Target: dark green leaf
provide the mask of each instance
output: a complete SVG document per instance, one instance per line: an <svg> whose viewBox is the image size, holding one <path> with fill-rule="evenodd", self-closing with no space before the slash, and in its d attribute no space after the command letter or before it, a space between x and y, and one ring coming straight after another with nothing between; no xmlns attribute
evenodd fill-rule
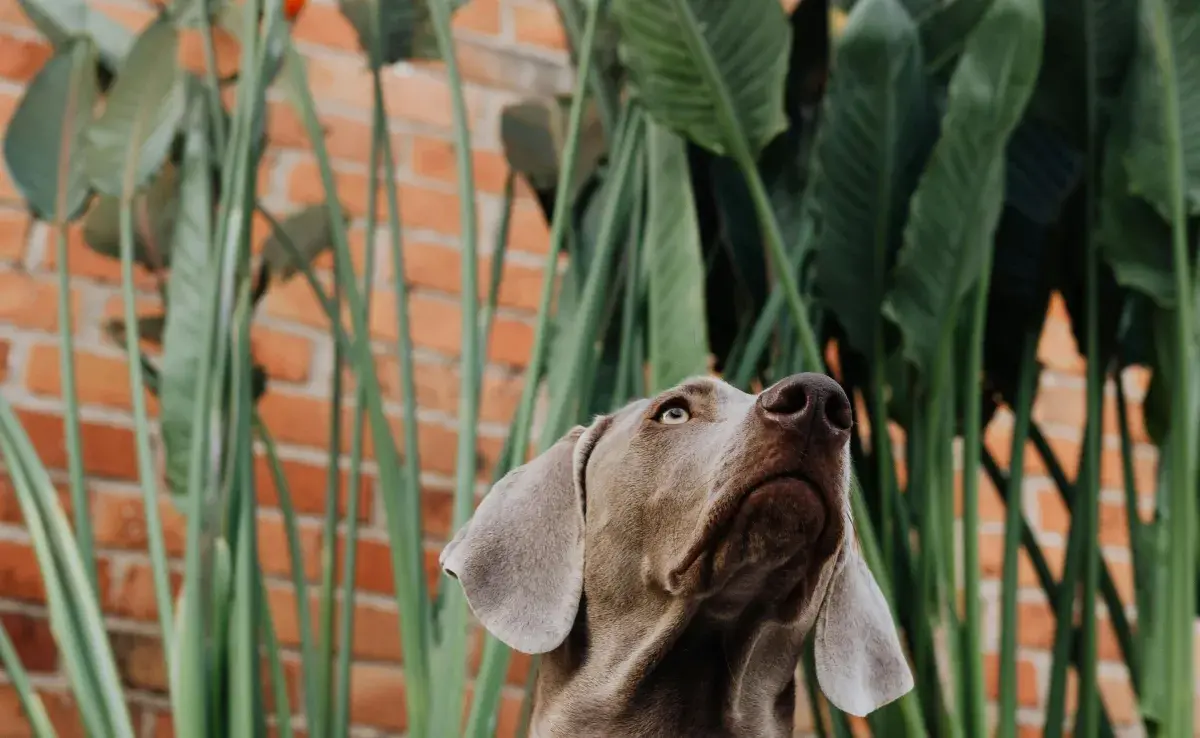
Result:
<svg viewBox="0 0 1200 738"><path fill-rule="evenodd" d="M118 196L122 193L125 178L130 178L131 189L145 184L165 161L185 108L184 80L177 62L178 33L165 17L154 22L139 36L106 100L104 111L88 132L87 170L93 186L104 194Z"/></svg>
<svg viewBox="0 0 1200 738"><path fill-rule="evenodd" d="M500 126L502 144L510 167L524 176L532 188L539 191L552 190L556 187L567 131L569 98L530 100L505 107L502 112ZM584 111L572 188L569 196L573 199L583 185L593 174L606 152L606 141L597 108L594 104L588 104Z"/></svg>
<svg viewBox="0 0 1200 738"><path fill-rule="evenodd" d="M195 95L188 116L181 179L179 216L175 227L172 269L167 289L167 314L162 365L161 430L165 451L166 478L171 492L177 496L186 494L192 442L193 415L197 400L196 393L202 362L210 360L210 347L204 345L206 307L215 297L207 287L214 283L209 269L213 228L212 190L209 169L207 118L203 99Z"/></svg>
<svg viewBox="0 0 1200 738"><path fill-rule="evenodd" d="M717 154L731 153L741 144L735 140L740 135L754 157L789 123L783 109L784 85L790 56L791 28L778 0L614 0L612 11L622 31L621 55L630 71L632 85L640 101L658 121ZM722 98L727 98L736 120L724 121ZM709 85L710 72L714 72L721 82L719 90Z"/></svg>
<svg viewBox="0 0 1200 738"><path fill-rule="evenodd" d="M849 343L864 354L872 353L890 258L900 237L908 193L902 181L907 159L916 148L927 108L924 72L916 26L898 0L863 0L856 5L835 50L834 69L817 138L815 196L821 220L816 241L816 281L821 296L845 330Z"/></svg>
<svg viewBox="0 0 1200 738"><path fill-rule="evenodd" d="M651 393L662 391L688 378L707 372L710 353L706 326L705 273L684 140L662 125L651 121L647 127L648 211L645 243L648 281L648 337Z"/></svg>
<svg viewBox="0 0 1200 738"><path fill-rule="evenodd" d="M380 41L380 65L390 65L403 60L418 59L435 59L440 57L437 46L427 0L340 0L340 10L355 29L362 50L370 56L373 37L377 34ZM451 14L467 0L440 0L450 4Z"/></svg>
<svg viewBox="0 0 1200 738"><path fill-rule="evenodd" d="M1004 197L1005 148L1036 82L1040 61L1042 10L1037 0L997 0L969 38L962 57L950 81L947 109L942 122L942 133L911 202L907 224L892 287L883 310L901 328L904 356L926 372L931 368L940 343L953 330L956 307L978 277L986 249L990 249Z"/></svg>
<svg viewBox="0 0 1200 738"><path fill-rule="evenodd" d="M290 279L302 270L303 264L297 264L294 257L303 258L307 264L314 260L325 250L332 247L332 220L324 204L310 206L294 213L278 224L264 244L262 258L272 274L285 281ZM294 248L286 249L282 241L286 240Z"/></svg>
<svg viewBox="0 0 1200 738"><path fill-rule="evenodd" d="M51 222L64 223L78 218L87 202L90 192L84 168L83 148L97 94L95 45L84 37L65 47L46 63L27 89L6 130L4 144L5 159L13 179L37 217Z"/></svg>
<svg viewBox="0 0 1200 738"><path fill-rule="evenodd" d="M160 270L170 265L173 239L179 204L179 183L177 169L168 163L134 199L133 208L134 217L135 261L152 270ZM88 246L98 253L116 259L120 257L119 232L119 197L101 194L94 202L84 218L84 239Z"/></svg>
<svg viewBox="0 0 1200 738"><path fill-rule="evenodd" d="M1138 112L1133 116L1128 156L1130 190L1147 200L1165 218L1170 218L1171 167L1166 165L1178 152L1182 155L1185 178L1185 206L1189 214L1200 214L1200 4L1192 0L1163 0L1160 5L1166 14L1165 37L1157 38L1148 16L1152 11L1149 3L1141 3L1142 15L1136 51L1130 73L1127 101L1130 110ZM1167 115L1177 117L1180 128L1180 141L1169 141L1162 122Z"/></svg>

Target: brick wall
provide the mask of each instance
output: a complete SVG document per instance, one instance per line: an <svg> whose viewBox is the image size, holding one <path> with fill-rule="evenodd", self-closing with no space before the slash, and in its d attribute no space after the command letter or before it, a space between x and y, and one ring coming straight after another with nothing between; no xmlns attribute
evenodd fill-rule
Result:
<svg viewBox="0 0 1200 738"><path fill-rule="evenodd" d="M398 171L415 344L429 569L449 526L457 398L459 232L448 92L440 64L426 63L389 68L384 84ZM101 321L119 310L116 265L90 253L75 232L69 247L85 457L100 555L101 592L122 672L145 737L169 735L161 653L132 440L128 376L121 352L103 337ZM497 136L501 106L526 96L567 91L570 81L562 35L551 0L472 0L455 19L473 137L484 268L499 212L506 167ZM311 581L317 578L332 354L321 311L301 279L269 292L253 333L254 352L272 378L260 410L276 436L301 519L304 565ZM49 467L65 469L57 338L55 260L45 227L30 221L6 172L0 170L0 391L16 408ZM305 54L344 201L354 218L350 241L359 269L363 260L371 88L351 30L331 0L312 0L293 29ZM370 474L362 492L352 718L363 735L392 735L403 729L398 635L377 489ZM520 394L519 374L529 347L548 229L531 196L522 192L515 210L483 396L479 451L490 466L501 450L504 429ZM79 735L48 629L42 584L11 488L0 479L0 619L13 635L64 735ZM1048 365L1036 413L1067 460L1077 455L1084 412L1082 368L1061 309L1055 305L1040 352ZM278 214L323 199L314 160L298 120L278 99L271 99L268 131L272 142L258 183L266 205ZM279 638L290 648L298 643L285 540L270 474L259 459L260 547ZM1023 716L1032 727L1044 696L1053 628L1051 612L1026 567L1023 571L1020 683ZM12 0L0 0L0 125L6 125L24 86L50 52ZM1127 594L1131 587L1118 454L1111 421L1106 428L1101 535L1118 587ZM1053 564L1061 566L1068 517L1034 455L1028 454L1027 509ZM1003 507L985 482L982 502L988 633L997 631ZM1118 724L1134 721L1132 697L1110 631L1102 632L1104 698ZM380 248L372 330L382 347L395 338L389 258ZM1139 423L1135 425L1138 481L1148 513L1155 459ZM0 682L0 737L23 735L23 720L13 689ZM89 3L136 27L148 21L152 7L137 0L107 0ZM161 506L170 554L182 551L183 523L168 503ZM380 349L381 381L390 400L399 403L398 375L390 352ZM1002 461L1007 457L1010 419L1002 415L991 426L988 441ZM501 731L508 735L516 718L518 690L513 686L502 710ZM1127 378L1133 398L1141 398L1146 377L1132 372ZM508 676L512 685L521 685L527 661L517 658ZM222 66L232 70L233 43L219 38ZM195 64L200 50L188 40L182 53ZM298 672L294 650L288 654L293 690ZM995 658L987 662L994 682Z"/></svg>

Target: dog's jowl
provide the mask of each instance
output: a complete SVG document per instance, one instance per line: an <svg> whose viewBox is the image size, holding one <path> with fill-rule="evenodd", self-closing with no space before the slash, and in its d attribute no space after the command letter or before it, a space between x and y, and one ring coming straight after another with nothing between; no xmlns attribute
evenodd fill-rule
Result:
<svg viewBox="0 0 1200 738"><path fill-rule="evenodd" d="M499 481L441 555L444 569L459 580L474 614L491 633L516 650L544 655L537 681L531 734L536 738L734 738L781 738L792 734L796 670L806 636L814 637L818 685L833 704L854 716L867 714L910 691L913 680L883 596L857 549L849 500L851 406L839 384L821 374L800 374L781 381L758 395L748 395L717 379L697 378L573 430L539 457Z"/></svg>

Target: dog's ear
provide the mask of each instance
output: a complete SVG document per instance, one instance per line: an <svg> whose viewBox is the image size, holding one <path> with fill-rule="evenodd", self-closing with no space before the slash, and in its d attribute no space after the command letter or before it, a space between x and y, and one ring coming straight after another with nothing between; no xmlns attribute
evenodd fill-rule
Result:
<svg viewBox="0 0 1200 738"><path fill-rule="evenodd" d="M442 552L439 561L445 571L459 580L472 611L491 634L517 651L532 654L546 653L561 644L572 628L580 602L583 576L584 534L583 502L576 471L585 461L580 442L587 429L578 426L542 454L501 478L484 498L470 521L462 527Z"/></svg>
<svg viewBox="0 0 1200 738"><path fill-rule="evenodd" d="M888 604L868 567L853 545L854 540L847 540L843 545L817 621L814 646L817 678L822 691L833 705L851 715L862 717L904 695L913 688L913 677L901 646Z"/></svg>

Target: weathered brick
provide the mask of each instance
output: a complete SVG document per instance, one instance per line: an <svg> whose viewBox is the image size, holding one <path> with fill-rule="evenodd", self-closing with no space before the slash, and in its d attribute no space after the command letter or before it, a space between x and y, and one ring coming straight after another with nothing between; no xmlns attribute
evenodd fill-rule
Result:
<svg viewBox="0 0 1200 738"><path fill-rule="evenodd" d="M129 411L131 405L131 388L128 364L124 359L103 356L80 350L75 350L75 382L78 399L84 405L96 405ZM62 397L61 353L58 346L50 344L37 344L30 351L26 372L26 385L33 394L55 397ZM158 413L158 401L147 389L145 393L149 417L155 417Z"/></svg>
<svg viewBox="0 0 1200 738"><path fill-rule="evenodd" d="M23 212L12 210L2 210L0 214L0 262L16 263L24 258L29 230L32 224L31 218Z"/></svg>
<svg viewBox="0 0 1200 738"><path fill-rule="evenodd" d="M0 33L0 77L14 82L25 83L31 81L53 54L53 50L49 43L40 38L18 37L8 33Z"/></svg>
<svg viewBox="0 0 1200 738"><path fill-rule="evenodd" d="M57 648L50 627L48 619L17 612L0 614L0 622L14 645L20 662L28 672L34 673L54 671L57 661Z"/></svg>
<svg viewBox="0 0 1200 738"><path fill-rule="evenodd" d="M513 14L516 38L518 42L557 51L565 50L567 46L566 38L556 12L551 4L544 3L535 5L520 5L513 7Z"/></svg>
<svg viewBox="0 0 1200 738"><path fill-rule="evenodd" d="M21 328L44 331L54 331L58 329L57 286L53 280L36 278L29 274L9 271L0 271L0 324L8 324ZM72 325L77 331L79 322L77 296L72 289Z"/></svg>
<svg viewBox="0 0 1200 738"><path fill-rule="evenodd" d="M122 284L121 263L119 259L100 254L89 247L84 239L82 225L75 224L69 227L67 245L67 261L69 273L77 277L83 277L102 283L116 285ZM140 290L147 290L156 287L158 283L154 275L142 266L134 264L134 286ZM45 270L57 272L58 266L56 237L51 228L45 253Z"/></svg>
<svg viewBox="0 0 1200 738"><path fill-rule="evenodd" d="M412 140L412 154L411 165L413 172L419 176L456 185L458 180L456 148L451 141L427 136L414 136ZM480 191L498 194L503 193L509 170L507 162L502 153L476 150L471 154L475 187Z"/></svg>

